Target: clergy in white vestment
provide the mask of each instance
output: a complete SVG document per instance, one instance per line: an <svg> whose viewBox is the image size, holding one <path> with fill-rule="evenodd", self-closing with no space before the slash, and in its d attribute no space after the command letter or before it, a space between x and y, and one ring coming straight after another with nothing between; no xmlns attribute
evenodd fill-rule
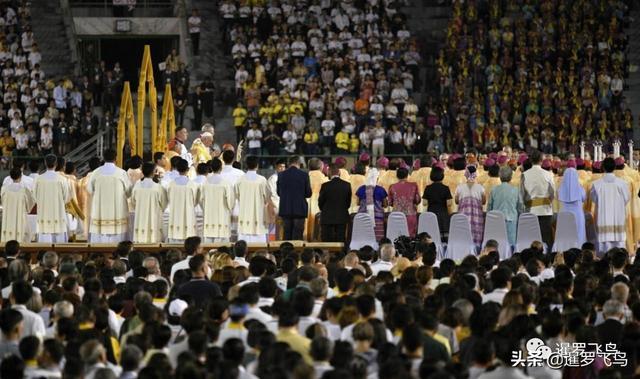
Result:
<svg viewBox="0 0 640 379"><path fill-rule="evenodd" d="M192 179L195 184L201 189L203 185L206 181L210 173L210 165L206 162L202 162L197 164L196 169L196 176ZM196 218L196 234L200 236L203 232L203 209L199 203L195 208Z"/></svg>
<svg viewBox="0 0 640 379"><path fill-rule="evenodd" d="M68 230L65 206L71 197L67 180L55 171L57 164L57 159L55 155L47 155L45 158L45 164L47 171L36 179L34 186L34 196L36 201L37 207L36 227L38 236L38 242L47 243L67 243Z"/></svg>
<svg viewBox="0 0 640 379"><path fill-rule="evenodd" d="M29 189L29 190L33 191L33 188L35 179L30 176L24 175L23 172L22 168L18 166L19 167L14 167L20 170L22 174L21 177L21 181L20 179L21 184ZM3 181L2 184L3 188L6 185L13 183L13 181L10 176L6 176Z"/></svg>
<svg viewBox="0 0 640 379"><path fill-rule="evenodd" d="M204 211L203 218L203 235L205 242L209 243L214 242L229 242L231 231L230 225L231 221L231 213L235 203L235 199L234 188L227 179L223 178L220 174L222 167L222 163L218 158L214 158L211 162L211 168L213 172L207 179L201 188L201 194L200 203L201 207Z"/></svg>
<svg viewBox="0 0 640 379"><path fill-rule="evenodd" d="M273 219L274 219L270 226L270 233L275 234L277 240L281 240L283 233L283 226L281 217L276 217L278 214L280 199L279 195L277 193L277 185L278 177L279 173L286 169L286 159L278 159L275 164L275 171L268 179L268 183L271 194L271 198L272 210L274 216Z"/></svg>
<svg viewBox="0 0 640 379"><path fill-rule="evenodd" d="M168 202L166 190L158 183L153 180L155 169L154 163L144 163L142 167L143 179L137 182L132 191L131 202L134 209L133 243L158 243L162 242L163 238L162 228L163 214Z"/></svg>
<svg viewBox="0 0 640 379"><path fill-rule="evenodd" d="M613 173L615 169L615 162L613 158L608 157L601 163L605 173L603 177L593 182L591 190L591 197L594 204L596 212L595 217L599 251L600 256L604 254L610 249L616 247L625 247L626 237L626 204L630 201L630 196L628 183L621 179L616 177Z"/></svg>
<svg viewBox="0 0 640 379"><path fill-rule="evenodd" d="M181 159L180 156L175 156L170 159L170 162L171 170L165 173L164 174L161 183L163 187L168 188L175 178L179 176L179 174L176 168L177 163Z"/></svg>
<svg viewBox="0 0 640 379"><path fill-rule="evenodd" d="M229 185L235 186L239 179L245 174L242 170L234 168L233 164L236 158L236 154L231 150L225 150L222 154L222 159L224 164L220 175L231 184ZM236 197L236 201L232 211L231 232L231 241L234 242L237 240L238 228L239 205Z"/></svg>
<svg viewBox="0 0 640 379"><path fill-rule="evenodd" d="M89 241L95 243L116 243L127 239L127 235L130 216L127 200L131 193L131 185L127 172L115 165L116 151L108 148L103 155L105 162L102 166L94 171L90 179L87 190L92 197L91 216L89 231Z"/></svg>
<svg viewBox="0 0 640 379"><path fill-rule="evenodd" d="M196 219L195 208L199 201L199 186L188 178L189 164L186 160L182 159L177 164L177 169L180 175L169 185L168 191L169 209L168 232L168 241L172 243L182 243L189 237L196 236Z"/></svg>
<svg viewBox="0 0 640 379"><path fill-rule="evenodd" d="M23 176L20 168L13 168L10 172L11 183L7 185L3 185L0 191L0 201L3 209L2 216L2 221L0 237L0 241L4 242L12 240L16 240L20 242L31 242L30 238L31 234L27 219L27 215L31 210L35 204L35 200L30 189L23 185L21 180Z"/></svg>
<svg viewBox="0 0 640 379"><path fill-rule="evenodd" d="M238 240L243 240L247 242L255 242L262 243L267 242L267 236L269 223L267 217L267 209L271 200L271 195L267 181L267 179L257 173L258 165L258 157L252 156L248 156L246 162L248 172L239 179L235 186L235 193L239 205L238 228Z"/></svg>

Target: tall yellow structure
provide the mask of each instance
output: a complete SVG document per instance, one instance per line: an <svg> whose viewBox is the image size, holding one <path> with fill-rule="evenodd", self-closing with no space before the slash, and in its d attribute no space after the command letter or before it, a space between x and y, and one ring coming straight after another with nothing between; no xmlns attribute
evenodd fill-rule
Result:
<svg viewBox="0 0 640 379"><path fill-rule="evenodd" d="M167 127L175 128L175 120L172 94L170 85L166 84L163 100L162 114L160 124L158 124L157 107L157 92L155 86L150 49L150 45L145 45L140 72L137 100L137 120L134 116L130 85L128 81L124 82L120 108L120 115L117 128L117 163L121 168L123 164L123 152L128 129L128 139L131 150L131 155L137 155L142 156L144 149L144 109L147 102L147 83L148 85L148 103L150 110L151 123L150 121L152 153L165 150L168 136Z"/></svg>

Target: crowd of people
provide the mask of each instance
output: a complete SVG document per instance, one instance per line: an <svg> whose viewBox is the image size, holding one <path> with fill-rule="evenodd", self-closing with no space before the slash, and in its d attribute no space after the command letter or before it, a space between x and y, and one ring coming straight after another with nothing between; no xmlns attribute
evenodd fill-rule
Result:
<svg viewBox="0 0 640 379"><path fill-rule="evenodd" d="M283 152L312 154L325 153L356 153L369 149L377 156L422 150L416 136L420 134L417 121L418 108L411 96L419 85L419 68L422 58L407 26L406 16L399 10L407 1L386 0L382 1L312 1L308 2L278 1L221 1L220 8L229 50L236 64L235 83L239 102L233 113L238 142L246 137L251 147L264 154L277 155Z"/></svg>
<svg viewBox="0 0 640 379"><path fill-rule="evenodd" d="M598 2L562 0L527 2L453 2L453 14L446 32L445 46L440 50L436 63L439 93L426 104L427 123L429 128L441 127L447 133L447 151L461 151L468 146L489 150L508 146L519 149L539 149L546 153L576 152L576 146L582 141L600 140L608 145L617 139L626 140L631 139L634 122L624 91L628 68L627 47L629 42L623 28L628 25L630 0Z"/></svg>
<svg viewBox="0 0 640 379"><path fill-rule="evenodd" d="M270 155L289 153L317 154L321 153L357 154L365 150L377 157L385 154L463 152L470 148L491 152L506 146L521 150L537 149L549 154L575 153L579 142L630 140L635 121L623 94L628 71L626 26L629 20L629 1L616 1L601 3L564 0L523 5L516 2L454 2L445 42L436 60L436 81L426 92L434 94L418 107L411 97L420 86L419 73L422 57L407 27L401 1L297 2L249 2L223 1L220 6L230 53L236 64L236 89L239 100L233 114L238 141L246 137L257 152Z"/></svg>
<svg viewBox="0 0 640 379"><path fill-rule="evenodd" d="M609 157L590 166L577 158L556 169L538 152L521 156L519 168L513 173L506 153L494 157L456 156L435 162L428 156L416 163L412 175L401 161L381 159L371 168L364 154L349 175L340 161L329 164L327 178L318 159L309 162L309 173L301 171L299 159L279 163L275 194L268 191L272 181L257 174L258 157L246 156L247 173L239 170L235 152L223 148L222 158L196 165L196 177L189 179L190 166L177 152L164 167L165 156L157 154L158 163L142 163L141 176L132 168L127 172L114 166L114 151L104 151L105 164L95 160L84 184L91 210L87 215L91 241L118 243L112 254L85 256L44 251L34 257L20 249L18 228L33 205L37 203L38 237L51 242L66 241L66 201L73 196L68 177L55 171L59 161L54 155L45 157L47 172L24 177L18 168L11 171L11 182L2 186L2 238L9 237L0 260L3 306L0 312L0 376L10 378L301 378L460 379L529 378L629 378L638 376L640 319L639 269L634 250L627 250L625 230L629 223L630 179L638 175L620 159ZM356 192L358 212L378 214L386 205L415 212L422 196L425 210L438 213L438 222L445 222L452 210L450 186L454 185L458 213L480 214L486 197L490 208L517 214L520 208L537 215L542 228L550 227L554 198L563 210L582 215L585 198L593 205L599 245L589 242L561 251L551 250L552 241L534 241L531 246L503 257L496 241L489 241L478 254L456 257L442 256L429 233L417 233L413 223L410 241L378 238L379 248L368 246L334 253L312 248L297 249L287 241L276 250L249 249L247 242L266 234L265 207L276 195L285 235L304 234L304 216L295 211L308 207L307 197L319 207L323 240L341 240L352 199L352 182L340 178L363 176L365 183ZM134 210L133 239L144 243L161 235L161 213L169 201L169 239L184 247L146 254L126 239L130 205ZM236 222L238 241L210 251L202 250L204 241L226 241L233 236L233 206L240 206ZM197 207L202 211L204 236L195 236ZM36 177L32 188L26 178ZM132 190L130 180L138 178Z"/></svg>

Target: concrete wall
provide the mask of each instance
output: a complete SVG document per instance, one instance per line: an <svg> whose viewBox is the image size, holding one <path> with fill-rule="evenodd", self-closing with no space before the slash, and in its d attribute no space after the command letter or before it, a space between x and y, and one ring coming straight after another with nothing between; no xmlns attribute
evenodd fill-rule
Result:
<svg viewBox="0 0 640 379"><path fill-rule="evenodd" d="M182 19L175 17L146 17L142 18L110 17L73 17L76 35L80 38L84 36L129 36L180 35L180 53L182 61L187 61L185 41L187 37L181 25ZM125 19L131 21L131 32L125 33L119 32L115 32L115 21Z"/></svg>

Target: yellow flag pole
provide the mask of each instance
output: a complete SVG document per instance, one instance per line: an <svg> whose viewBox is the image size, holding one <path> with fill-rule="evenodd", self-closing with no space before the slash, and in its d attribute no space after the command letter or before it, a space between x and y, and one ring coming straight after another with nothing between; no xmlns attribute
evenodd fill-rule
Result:
<svg viewBox="0 0 640 379"><path fill-rule="evenodd" d="M146 101L146 89L147 75L150 58L150 46L145 44L140 73L139 80L137 104L137 151L139 155L143 155L144 141L144 137L143 133L144 129L144 108Z"/></svg>
<svg viewBox="0 0 640 379"><path fill-rule="evenodd" d="M130 114L132 110L130 105L132 102L130 88L130 83L127 81L125 81L124 86L123 100L124 104L124 108L121 109L120 113L120 117L126 119L127 123L129 142L131 151L131 155L135 155L137 146L136 143L136 132L135 128L132 128L132 124L129 119L132 118L132 114Z"/></svg>
<svg viewBox="0 0 640 379"><path fill-rule="evenodd" d="M125 115L131 141L130 140L131 150L131 155L137 155L136 147L136 126L134 116L132 99L130 89L127 84L127 89L128 93L127 94L126 113Z"/></svg>
<svg viewBox="0 0 640 379"><path fill-rule="evenodd" d="M116 163L119 167L123 167L123 152L125 141L125 132L126 118L125 114L126 110L127 98L126 93L127 95L128 82L126 82L122 94L120 108L120 116L118 120L116 140L117 140L117 154Z"/></svg>
<svg viewBox="0 0 640 379"><path fill-rule="evenodd" d="M152 82L150 82L149 93L149 102L151 122L151 150L153 154L158 150L158 132L157 103L157 94L156 89Z"/></svg>
<svg viewBox="0 0 640 379"><path fill-rule="evenodd" d="M167 144L167 138L168 134L167 129L171 116L171 122L174 126L176 121L173 121L173 103L171 87L169 84L166 84L163 99L162 111L161 120L159 128L159 136L158 141L159 151L163 151L166 150Z"/></svg>

